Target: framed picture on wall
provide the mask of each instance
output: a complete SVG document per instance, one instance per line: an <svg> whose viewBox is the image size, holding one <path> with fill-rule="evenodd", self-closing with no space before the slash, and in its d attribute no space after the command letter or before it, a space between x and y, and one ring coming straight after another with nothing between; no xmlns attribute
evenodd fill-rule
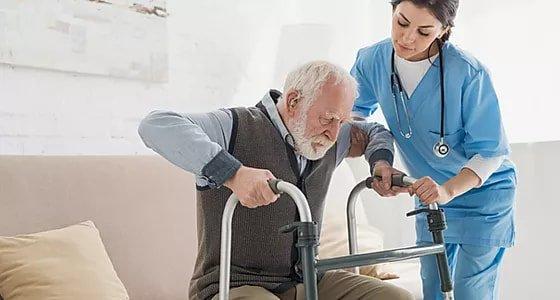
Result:
<svg viewBox="0 0 560 300"><path fill-rule="evenodd" d="M165 83L168 79L167 13L166 0L3 0L0 3L0 63L53 70L133 79Z"/></svg>

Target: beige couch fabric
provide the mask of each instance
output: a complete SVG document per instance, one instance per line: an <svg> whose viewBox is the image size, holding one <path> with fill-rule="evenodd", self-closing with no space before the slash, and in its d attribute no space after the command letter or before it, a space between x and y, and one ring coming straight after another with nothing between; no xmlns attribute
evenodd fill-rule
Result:
<svg viewBox="0 0 560 300"><path fill-rule="evenodd" d="M0 236L8 236L63 227L91 219L100 231L107 251L119 276L129 293L131 299L186 299L188 281L194 267L196 248L194 181L192 176L156 156L0 156Z"/></svg>

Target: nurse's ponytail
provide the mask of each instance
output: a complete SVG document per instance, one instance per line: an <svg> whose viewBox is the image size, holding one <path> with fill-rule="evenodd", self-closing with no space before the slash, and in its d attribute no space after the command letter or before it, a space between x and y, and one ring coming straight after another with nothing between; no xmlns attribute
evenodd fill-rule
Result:
<svg viewBox="0 0 560 300"><path fill-rule="evenodd" d="M447 32L441 37L441 41L444 42L448 41L451 34L451 28L454 27L454 20L456 16L459 4L459 0L391 0L390 2L394 8L402 2L408 1L416 5L416 6L426 8L443 24L444 28L448 28Z"/></svg>

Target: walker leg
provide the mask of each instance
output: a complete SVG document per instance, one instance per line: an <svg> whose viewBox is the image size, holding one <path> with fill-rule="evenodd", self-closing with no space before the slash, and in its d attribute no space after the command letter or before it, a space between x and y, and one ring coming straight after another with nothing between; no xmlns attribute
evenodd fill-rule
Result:
<svg viewBox="0 0 560 300"><path fill-rule="evenodd" d="M314 222L296 222L285 226L280 229L280 232L285 233L290 233L297 229L297 239L296 246L299 250L299 254L301 259L301 270L298 270L296 265L296 270L303 278L306 300L318 300L317 281L317 270L316 265L315 250L318 245L319 238L317 224Z"/></svg>
<svg viewBox="0 0 560 300"><path fill-rule="evenodd" d="M453 285L451 279L447 257L446 253L440 253L436 254L436 258L441 285L441 291L445 294L445 298L451 300L453 299L453 295L452 291L453 289ZM436 231L432 233L434 243L444 244L443 235L441 231Z"/></svg>
<svg viewBox="0 0 560 300"><path fill-rule="evenodd" d="M300 253L302 260L302 268L304 283L304 287L306 296L305 299L318 300L317 280L317 276L315 264L315 258L314 249L309 247L304 248L300 248Z"/></svg>
<svg viewBox="0 0 560 300"><path fill-rule="evenodd" d="M438 205L433 204L428 208L423 208L407 213L407 217L421 213L427 213L428 230L432 233L433 243L444 245L443 231L447 228L446 223L445 216L442 209L438 208ZM446 298L452 300L453 298L453 286L450 274L446 252L436 254L436 259L441 285L441 290L444 294Z"/></svg>

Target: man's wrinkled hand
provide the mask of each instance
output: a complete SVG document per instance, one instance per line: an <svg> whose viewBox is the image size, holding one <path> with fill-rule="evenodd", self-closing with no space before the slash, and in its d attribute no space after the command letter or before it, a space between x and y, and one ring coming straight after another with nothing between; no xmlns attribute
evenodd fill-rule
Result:
<svg viewBox="0 0 560 300"><path fill-rule="evenodd" d="M402 174L404 173L392 167L387 161L382 160L375 163L373 174L381 177L381 180L375 177L372 182L372 188L380 195L384 197L388 197L395 196L401 193L412 193L411 188L392 186L392 175L397 174Z"/></svg>
<svg viewBox="0 0 560 300"><path fill-rule="evenodd" d="M224 183L224 186L230 188L237 197L242 205L249 208L254 208L271 204L275 202L280 197L272 191L268 183L269 179L275 179L274 175L269 170L253 168L242 166L231 178Z"/></svg>

